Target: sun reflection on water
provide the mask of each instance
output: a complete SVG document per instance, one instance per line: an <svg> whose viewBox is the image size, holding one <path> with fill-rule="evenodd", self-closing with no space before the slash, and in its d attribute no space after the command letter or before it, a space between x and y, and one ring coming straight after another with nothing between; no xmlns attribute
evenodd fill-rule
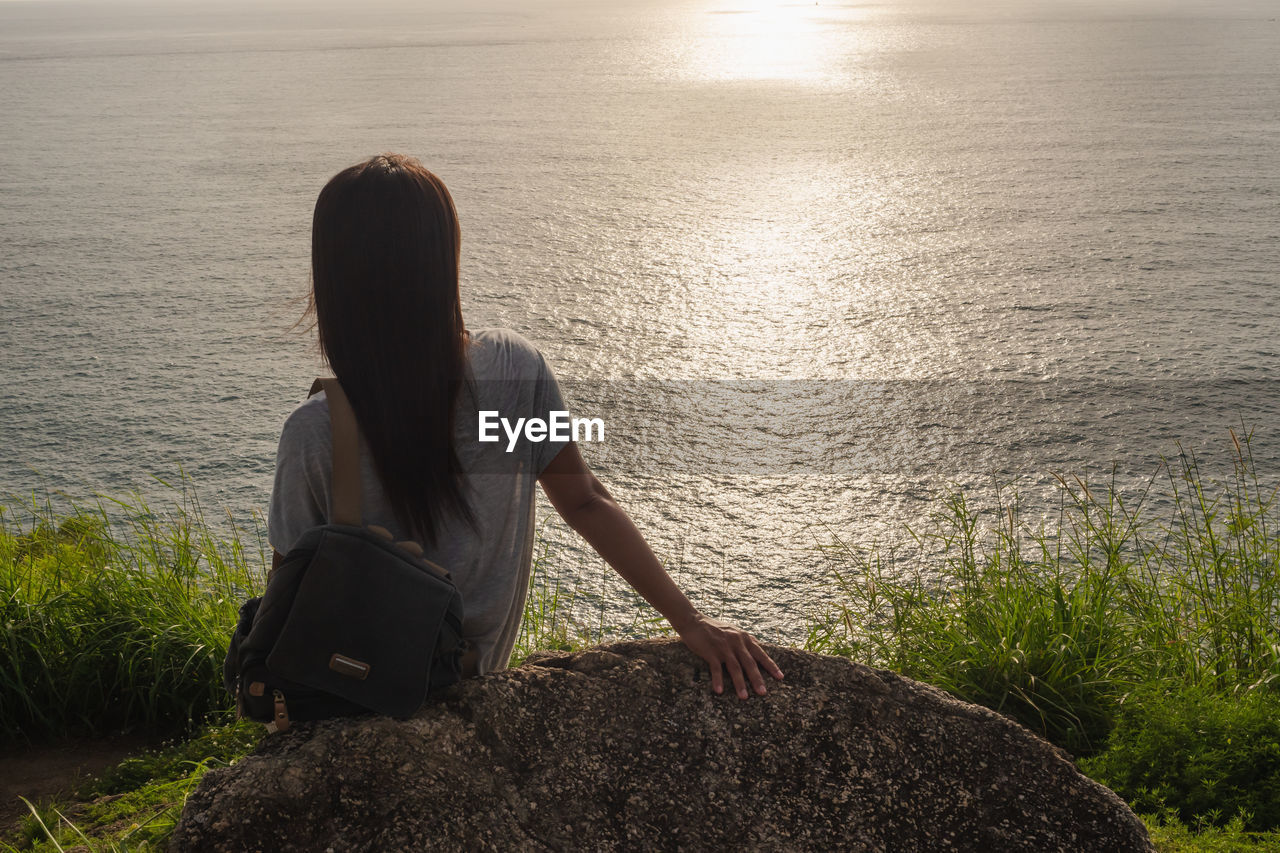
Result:
<svg viewBox="0 0 1280 853"><path fill-rule="evenodd" d="M845 71L837 60L848 44L833 45L829 26L839 17L839 23L847 23L852 12L848 9L830 10L816 3L780 3L775 0L732 0L723 7L709 10L689 37L682 73L689 78L707 80L775 81L801 81L819 84L834 80Z"/></svg>
<svg viewBox="0 0 1280 853"><path fill-rule="evenodd" d="M682 297L665 319L698 345L685 352L680 374L722 378L847 376L867 372L853 361L857 353L876 349L860 339L869 329L863 322L891 313L899 297L892 284L865 266L868 235L882 229L892 198L872 187L850 165L843 169L796 162L761 163L720 169L725 196L704 197L699 222L675 221L656 243L671 260Z"/></svg>

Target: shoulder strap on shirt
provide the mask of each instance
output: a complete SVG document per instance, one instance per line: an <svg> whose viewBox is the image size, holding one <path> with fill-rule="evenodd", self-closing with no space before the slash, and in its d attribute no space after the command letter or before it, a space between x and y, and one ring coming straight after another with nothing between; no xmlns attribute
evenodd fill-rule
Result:
<svg viewBox="0 0 1280 853"><path fill-rule="evenodd" d="M361 526L361 476L359 454L359 431L354 412L345 393L335 378L316 378L308 396L312 396L322 390L326 393L330 417L332 442L332 490L329 523L357 526Z"/></svg>

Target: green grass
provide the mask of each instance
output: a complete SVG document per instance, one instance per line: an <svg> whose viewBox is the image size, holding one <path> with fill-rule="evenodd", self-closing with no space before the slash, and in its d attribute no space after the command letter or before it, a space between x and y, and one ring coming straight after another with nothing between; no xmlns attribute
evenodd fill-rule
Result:
<svg viewBox="0 0 1280 853"><path fill-rule="evenodd" d="M239 603L262 587L265 570L265 541L233 526L215 534L190 491L185 491L169 512L155 513L138 497L56 509L45 501L0 510L0 741L19 742L141 728L151 732L191 731L228 705L221 683L221 666Z"/></svg>
<svg viewBox="0 0 1280 853"><path fill-rule="evenodd" d="M1211 693L1198 686L1173 693L1147 686L1131 694L1120 709L1119 721L1105 751L1081 762L1081 768L1092 777L1108 785L1140 812L1170 815L1185 823L1223 826L1236 817L1243 828L1280 830L1280 696L1254 691L1239 695Z"/></svg>
<svg viewBox="0 0 1280 853"><path fill-rule="evenodd" d="M862 555L839 543L829 552L833 560L832 573L842 597L832 612L809 627L809 649L841 654L940 686L962 697L1006 714L1073 751L1086 751L1104 742L1111 725L1111 709L1135 676L1132 644L1113 616L1118 577L1108 566L1073 574L1048 539L1025 539L1018 527L996 527L986 539L979 515L961 493L951 493L934 521L937 528L920 536L921 543L941 545L942 558L931 563L937 574L900 574L892 560ZM1017 505L1000 507L998 518L1017 520Z"/></svg>
<svg viewBox="0 0 1280 853"><path fill-rule="evenodd" d="M1154 845L1160 853L1262 853L1266 851L1280 851L1280 832L1250 832L1245 830L1242 819L1236 817L1221 827L1203 821L1191 827L1182 822L1174 815L1142 815Z"/></svg>
<svg viewBox="0 0 1280 853"><path fill-rule="evenodd" d="M579 597L577 587L567 587L553 569L554 560L549 540L540 534L532 564L524 613L510 663L511 667L520 666L533 651L568 651L588 647L602 641L607 633L602 626L594 629L574 619L573 614Z"/></svg>
<svg viewBox="0 0 1280 853"><path fill-rule="evenodd" d="M910 532L917 551L928 555L927 572L901 566L893 551L855 549L836 538L822 544L840 600L808 626L808 648L890 668L1006 714L1077 755L1107 755L1093 766L1113 780L1134 779L1128 794L1136 803L1170 809L1184 820L1225 826L1247 798L1232 789L1232 763L1257 767L1248 784L1275 792L1280 781L1275 729L1253 728L1262 735L1223 743L1226 755L1194 757L1215 766L1224 781L1207 790L1173 778L1208 769L1185 770L1172 750L1193 751L1210 738L1202 713L1208 708L1275 708L1280 696L1280 525L1275 488L1264 487L1252 464L1249 440L1231 435L1232 475L1219 482L1208 479L1191 453L1170 461L1137 493L1125 493L1113 481L1101 486L1079 479L1060 479L1057 515L1042 519L1025 512L1016 490L1000 489L990 506L974 507L963 492L949 492L926 529ZM1250 830L1280 829L1277 810L1250 806L1243 825ZM1157 718L1167 722L1160 748L1135 746L1132 732L1151 731ZM1145 802L1139 786L1162 792L1162 798Z"/></svg>

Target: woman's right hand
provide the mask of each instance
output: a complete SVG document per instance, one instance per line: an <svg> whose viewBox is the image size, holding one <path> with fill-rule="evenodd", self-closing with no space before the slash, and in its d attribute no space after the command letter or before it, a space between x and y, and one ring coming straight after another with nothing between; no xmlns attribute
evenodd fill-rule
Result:
<svg viewBox="0 0 1280 853"><path fill-rule="evenodd" d="M727 669L739 699L748 699L747 681L758 695L765 695L767 691L761 668L780 681L784 674L752 635L720 620L696 612L690 620L674 627L685 645L707 662L710 668L712 690L718 694L723 692L723 671Z"/></svg>

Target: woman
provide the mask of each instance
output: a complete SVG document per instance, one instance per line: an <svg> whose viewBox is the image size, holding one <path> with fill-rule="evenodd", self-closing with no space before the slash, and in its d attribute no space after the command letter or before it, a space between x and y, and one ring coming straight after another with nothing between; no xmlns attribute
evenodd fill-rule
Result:
<svg viewBox="0 0 1280 853"><path fill-rule="evenodd" d="M349 398L362 432L363 519L423 545L426 557L451 571L467 612L463 632L477 651L476 671L482 673L506 667L517 636L531 566L535 483L539 483L559 514L674 627L685 644L709 664L712 690L721 694L726 670L739 698L767 692L761 668L780 680L783 674L751 635L699 613L669 578L633 523L589 470L572 442L520 440L515 448L479 441L477 412L496 411L511 422L565 409L556 380L540 353L518 335L502 330L467 332L461 314L458 283L460 233L452 200L443 183L414 159L383 154L338 173L322 190L313 215L311 299L322 353ZM269 516L269 536L277 564L307 528L326 523L331 467L328 408L322 394L298 406L283 426Z"/></svg>

